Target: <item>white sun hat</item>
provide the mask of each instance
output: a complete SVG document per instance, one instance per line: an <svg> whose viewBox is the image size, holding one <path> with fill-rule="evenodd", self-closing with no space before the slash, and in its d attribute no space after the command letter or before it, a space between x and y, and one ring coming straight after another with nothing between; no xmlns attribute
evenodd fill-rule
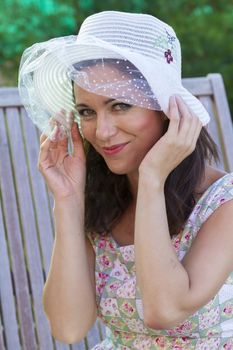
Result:
<svg viewBox="0 0 233 350"><path fill-rule="evenodd" d="M180 95L189 108L201 121L204 127L210 120L209 115L201 102L182 86L181 73L181 50L179 41L172 27L151 15L111 11L104 11L87 17L81 26L78 35L54 38L45 42L35 44L25 50L21 59L19 71L19 92L23 103L29 115L35 124L45 133L51 132L49 125L49 118L53 117L63 109L67 112L75 110L75 103L74 99L72 81L91 92L113 98L145 108L163 111L167 116L169 105L169 98L173 95Z"/></svg>

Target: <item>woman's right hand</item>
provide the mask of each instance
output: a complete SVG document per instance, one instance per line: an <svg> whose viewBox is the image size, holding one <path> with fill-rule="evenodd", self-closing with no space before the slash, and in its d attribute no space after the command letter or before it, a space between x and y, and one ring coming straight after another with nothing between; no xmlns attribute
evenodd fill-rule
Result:
<svg viewBox="0 0 233 350"><path fill-rule="evenodd" d="M38 168L44 177L47 184L53 195L55 200L62 200L70 197L77 196L84 193L85 187L86 169L85 154L83 146L83 141L76 122L74 122L74 117L72 112L70 112L68 121L71 132L71 136L73 143L73 153L71 156L68 152L68 137L59 140L60 127L58 122L53 132L53 137L50 138L42 133L40 140L40 149L38 163Z"/></svg>

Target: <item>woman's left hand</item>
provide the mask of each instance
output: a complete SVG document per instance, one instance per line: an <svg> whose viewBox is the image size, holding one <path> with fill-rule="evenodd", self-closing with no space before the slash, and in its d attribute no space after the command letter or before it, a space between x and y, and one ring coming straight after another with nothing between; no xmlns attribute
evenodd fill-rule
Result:
<svg viewBox="0 0 233 350"><path fill-rule="evenodd" d="M202 124L199 118L190 111L180 96L172 96L169 101L169 114L168 116L170 120L168 130L155 144L146 155L142 161L139 168L140 173L156 176L163 184L170 173L175 168L188 156L195 150L197 140L203 125Z"/></svg>

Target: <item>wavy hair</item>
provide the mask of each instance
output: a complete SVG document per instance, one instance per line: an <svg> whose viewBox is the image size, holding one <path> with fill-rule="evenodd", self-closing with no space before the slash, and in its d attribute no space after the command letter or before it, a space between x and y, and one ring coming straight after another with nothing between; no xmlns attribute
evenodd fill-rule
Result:
<svg viewBox="0 0 233 350"><path fill-rule="evenodd" d="M100 234L104 234L110 232L130 205L133 199L128 179L126 175L120 175L112 173L107 166L104 160L86 140L85 146L87 161L87 173L85 197L85 229L87 232L94 231ZM219 162L219 156L217 146L209 134L205 127L203 127L198 138L195 150L187 157L170 173L165 182L164 190L169 230L171 237L179 233L192 211L196 203L195 196L204 194L195 192L196 187L201 181L204 175L205 165L207 159L210 163L213 158L216 163ZM168 130L169 120L164 131Z"/></svg>
<svg viewBox="0 0 233 350"><path fill-rule="evenodd" d="M95 150L92 145L85 140L84 143L87 162L87 173L85 195L85 228L86 232L94 231L100 234L109 233L120 219L131 203L133 199L128 179L126 175L120 175L112 173L107 166L104 160ZM202 193L195 192L204 175L206 161L210 162L214 159L215 163L219 163L219 156L217 146L209 134L206 128L203 127L197 141L195 150L186 158L170 173L165 182L164 190L169 230L171 236L178 234L182 228L196 204L195 195L202 195ZM102 60L92 60L78 63L73 66L78 71L79 71L96 64ZM131 62L124 60L118 60L117 70L118 69L125 73L125 67L129 67L137 73L137 69ZM169 124L169 120L165 120L163 134L167 131ZM114 64L116 60L112 59L105 59L106 63L110 64ZM149 84L146 88L150 89ZM138 74L142 75L139 71Z"/></svg>

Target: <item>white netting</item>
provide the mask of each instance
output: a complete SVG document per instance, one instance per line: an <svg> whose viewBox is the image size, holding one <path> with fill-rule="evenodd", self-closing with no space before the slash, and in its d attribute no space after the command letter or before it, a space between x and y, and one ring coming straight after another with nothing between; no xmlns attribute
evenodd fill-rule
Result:
<svg viewBox="0 0 233 350"><path fill-rule="evenodd" d="M25 50L21 60L19 75L19 92L29 115L37 126L46 133L50 134L49 118L54 117L63 109L68 113L75 109L75 104L72 86L72 81L91 92L108 97L115 98L127 103L150 109L161 110L168 115L169 101L170 96L176 94L180 95L193 113L197 115L205 126L211 119L201 103L182 86L181 75L181 55L180 44L173 29L169 25L150 15L144 14L126 13L115 11L104 11L88 17L83 23L77 36L70 36L51 39L46 42L38 43Z"/></svg>

